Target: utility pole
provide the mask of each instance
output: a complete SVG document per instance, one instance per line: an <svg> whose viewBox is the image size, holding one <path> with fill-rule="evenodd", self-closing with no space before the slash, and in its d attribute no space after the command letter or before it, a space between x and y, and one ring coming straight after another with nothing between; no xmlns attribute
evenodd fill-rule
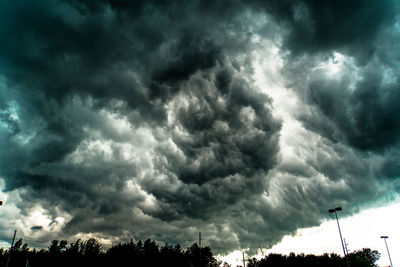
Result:
<svg viewBox="0 0 400 267"><path fill-rule="evenodd" d="M14 233L11 245L11 248L9 249L12 249L14 244L15 239L17 230L15 230Z"/></svg>
<svg viewBox="0 0 400 267"><path fill-rule="evenodd" d="M336 218L337 223L340 237L341 244L343 249L344 256L346 264L347 267L349 266L348 262L347 261L347 256L343 240L340 227L338 218L337 213L337 211L341 211L343 209L340 207L336 207L335 209L331 209L330 208L329 213L334 213Z"/></svg>
<svg viewBox="0 0 400 267"><path fill-rule="evenodd" d="M199 232L199 246L201 249L201 232Z"/></svg>
<svg viewBox="0 0 400 267"><path fill-rule="evenodd" d="M381 236L381 238L383 238L385 242L386 247L390 262L391 267L393 267L393 266L390 255L386 240L388 237L389 236Z"/></svg>
<svg viewBox="0 0 400 267"><path fill-rule="evenodd" d="M16 235L17 230L15 230L14 233L11 245L10 250L8 254L6 265L6 267L10 266L9 265L10 258L11 254L11 251L13 247Z"/></svg>
<svg viewBox="0 0 400 267"><path fill-rule="evenodd" d="M349 254L347 245L349 245L346 241L344 238L344 243L347 256Z"/></svg>
<svg viewBox="0 0 400 267"><path fill-rule="evenodd" d="M201 232L199 232L199 267L201 267Z"/></svg>
<svg viewBox="0 0 400 267"><path fill-rule="evenodd" d="M242 252L243 262L243 267L246 267L245 260L244 252Z"/></svg>

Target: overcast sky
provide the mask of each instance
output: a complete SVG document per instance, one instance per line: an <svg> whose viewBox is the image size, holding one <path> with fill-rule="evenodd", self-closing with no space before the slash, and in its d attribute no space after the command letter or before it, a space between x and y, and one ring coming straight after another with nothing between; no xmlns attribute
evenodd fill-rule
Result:
<svg viewBox="0 0 400 267"><path fill-rule="evenodd" d="M395 200L400 190L400 46L399 7L397 1L355 1L281 0L259 1L226 0L216 1L199 0L151 1L97 0L11 1L3 0L0 5L0 160L1 196L5 202L0 211L0 240L9 241L14 229L32 246L47 247L51 239L97 238L106 246L116 242L151 238L158 241L187 246L196 241L200 231L215 253L227 253L241 248L254 254L260 247L267 248L301 228L317 226L331 217L327 210L337 206L344 207L341 216L352 216L367 208L380 206Z"/></svg>

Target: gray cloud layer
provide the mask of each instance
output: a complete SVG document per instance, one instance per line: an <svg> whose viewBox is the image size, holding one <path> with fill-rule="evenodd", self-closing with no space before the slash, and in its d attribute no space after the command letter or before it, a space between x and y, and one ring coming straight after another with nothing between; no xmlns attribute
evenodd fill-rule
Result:
<svg viewBox="0 0 400 267"><path fill-rule="evenodd" d="M349 213L370 202L384 197L381 189L399 178L398 150L400 122L396 115L399 110L398 49L391 47L399 37L395 16L397 8L392 1L382 1L374 5L367 1L265 1L254 1L250 4L240 1L71 1L28 1L24 2L6 1L1 4L0 101L0 176L5 180L5 192L19 191L20 199L16 204L22 216L28 215L31 209L39 205L51 220L51 225L29 225L36 233L51 229L61 215L69 218L58 232L67 237L80 233L96 233L105 238L153 238L174 243L192 242L198 231L204 232L210 245L222 252L236 248L269 246L300 227L319 224L333 203L348 206ZM269 40L277 46L284 61L282 77L302 105L295 115L303 127L286 141L282 120L275 114L272 99L254 86L253 52L261 50L261 40ZM340 66L340 71L331 76L326 66L327 61ZM288 142L294 150L292 155L285 153ZM335 53L340 53L344 59L338 63Z"/></svg>

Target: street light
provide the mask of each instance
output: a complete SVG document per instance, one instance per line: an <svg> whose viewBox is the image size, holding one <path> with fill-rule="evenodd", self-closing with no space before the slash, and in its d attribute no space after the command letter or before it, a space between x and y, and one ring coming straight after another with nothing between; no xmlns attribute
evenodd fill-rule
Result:
<svg viewBox="0 0 400 267"><path fill-rule="evenodd" d="M336 218L339 231L341 243L342 245L344 256L346 260L346 265L347 263L347 261L345 249L342 236L339 223L337 213L337 211L341 211L342 209L341 207L337 207L334 209L329 209L330 214L331 213L335 213Z"/></svg>
<svg viewBox="0 0 400 267"><path fill-rule="evenodd" d="M385 242L386 247L390 262L391 267L393 267L389 251L386 240L388 237L389 236L381 236L381 238L383 238Z"/></svg>

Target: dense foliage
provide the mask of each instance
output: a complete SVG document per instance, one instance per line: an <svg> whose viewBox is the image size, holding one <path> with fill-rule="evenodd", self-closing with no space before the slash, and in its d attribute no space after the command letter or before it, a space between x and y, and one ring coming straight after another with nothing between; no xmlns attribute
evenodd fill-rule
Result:
<svg viewBox="0 0 400 267"><path fill-rule="evenodd" d="M218 264L209 247L199 247L196 243L186 249L182 249L179 244L175 246L166 244L160 248L155 241L149 239L142 243L142 241L116 244L107 250L103 250L99 242L96 239L92 238L85 241L78 240L69 244L64 240L53 240L47 250L42 250L30 249L27 244L23 244L22 239L18 240L14 245L11 250L0 249L0 266L16 267L22 266L38 267L57 266L61 267L72 266L76 267L83 266L174 266L178 267L195 266L205 266L216 267Z"/></svg>
<svg viewBox="0 0 400 267"><path fill-rule="evenodd" d="M378 251L369 249L370 248L364 248L364 249L353 252L347 255L347 259L344 258L334 253L330 254L325 254L317 256L315 255L307 255L301 254L295 255L294 253L290 253L288 256L279 254L270 254L262 259L258 260L254 258L248 261L246 267L259 267L276 266L283 267L296 266L319 267L344 267L348 266L353 267L371 267L376 266L375 263L379 258L380 254Z"/></svg>
<svg viewBox="0 0 400 267"><path fill-rule="evenodd" d="M23 243L22 239L18 240L10 250L0 249L0 267L23 267L72 266L76 267L83 266L150 266L199 267L215 267L220 266L229 267L230 264L218 262L209 247L200 247L195 243L186 249L182 249L179 244L174 246L166 244L160 247L154 240L150 240L134 242L120 243L113 246L105 251L96 239L92 238L85 241L78 240L69 244L64 240L53 240L47 250L30 249L28 245ZM248 260L246 266L251 267L280 266L320 266L329 267L346 266L346 260L337 254L311 255L297 254L292 253L287 256L279 254L271 254L259 260L254 258ZM347 256L347 261L351 267L366 267L375 266L375 262L379 259L380 253L367 248L351 253Z"/></svg>

